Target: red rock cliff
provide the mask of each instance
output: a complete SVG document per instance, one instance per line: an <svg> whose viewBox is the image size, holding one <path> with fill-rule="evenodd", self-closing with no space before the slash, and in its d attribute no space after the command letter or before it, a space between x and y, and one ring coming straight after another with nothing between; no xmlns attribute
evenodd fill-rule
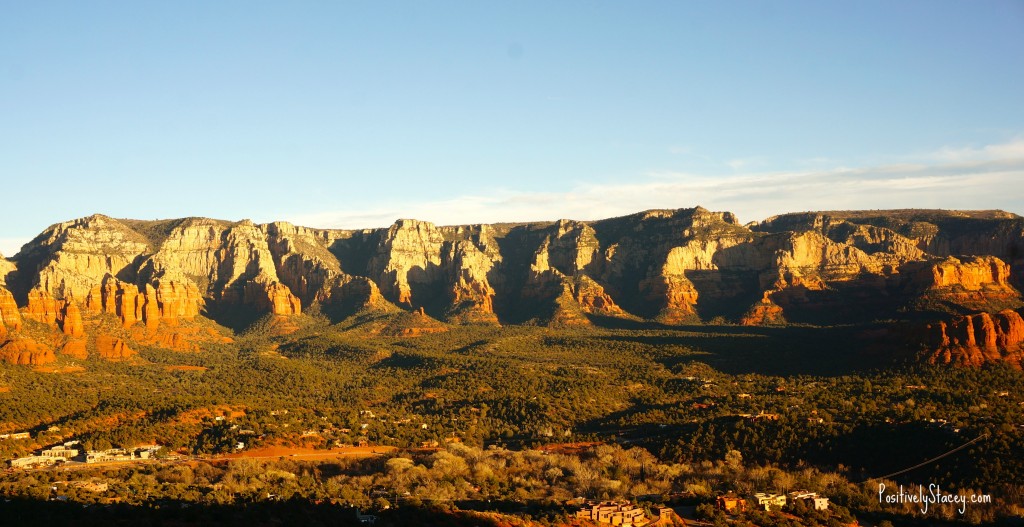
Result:
<svg viewBox="0 0 1024 527"><path fill-rule="evenodd" d="M30 292L28 296L28 303L24 314L25 318L31 320L52 326L56 326L56 321L58 313L58 307L57 302L46 290L37 289Z"/></svg>
<svg viewBox="0 0 1024 527"><path fill-rule="evenodd" d="M53 349L28 338L18 338L6 342L0 345L0 360L13 364L26 365L40 365L56 361Z"/></svg>
<svg viewBox="0 0 1024 527"><path fill-rule="evenodd" d="M14 298L10 291L0 286L0 339L4 336L8 330L20 330L22 323L22 318L17 306Z"/></svg>
<svg viewBox="0 0 1024 527"><path fill-rule="evenodd" d="M920 286L934 289L952 287L959 287L969 291L976 291L985 288L996 288L1003 289L1009 287L1010 267L998 258L990 256L982 257L964 257L960 259L951 257L935 263L922 266L911 278Z"/></svg>
<svg viewBox="0 0 1024 527"><path fill-rule="evenodd" d="M1024 342L1024 320L1018 312L1011 310L1005 310L995 314L981 313L955 318L949 321L936 322L928 326L924 344L930 351L928 355L928 362L971 366L977 366L990 361L1006 361L1020 369Z"/></svg>
<svg viewBox="0 0 1024 527"><path fill-rule="evenodd" d="M64 334L73 337L80 337L85 334L84 325L80 310L76 302L72 298L61 302L61 307L58 319Z"/></svg>

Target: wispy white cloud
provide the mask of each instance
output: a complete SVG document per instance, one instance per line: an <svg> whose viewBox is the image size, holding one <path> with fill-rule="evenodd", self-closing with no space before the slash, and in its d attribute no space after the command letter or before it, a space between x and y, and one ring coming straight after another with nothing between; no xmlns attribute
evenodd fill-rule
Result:
<svg viewBox="0 0 1024 527"><path fill-rule="evenodd" d="M617 216L654 208L677 208L701 205L710 209L732 211L745 221L758 220L779 213L808 210L905 208L1002 209L1021 214L1024 208L1024 140L975 148L946 148L882 165L858 167L836 166L777 172L741 172L743 165L738 165L736 174L720 176L670 172L653 172L633 181L621 183L581 183L567 192L536 192L504 190L483 194L467 194L432 202L395 202L357 210L325 211L283 218L294 223L318 227L357 228L386 226L399 218L417 218L440 224L454 224L549 220L564 218L588 220Z"/></svg>
<svg viewBox="0 0 1024 527"><path fill-rule="evenodd" d="M1024 139L1019 138L1009 142L978 147L945 147L937 150L925 156L939 161L956 163L961 162L975 162L981 160L990 160L994 159L1007 160L1024 160Z"/></svg>

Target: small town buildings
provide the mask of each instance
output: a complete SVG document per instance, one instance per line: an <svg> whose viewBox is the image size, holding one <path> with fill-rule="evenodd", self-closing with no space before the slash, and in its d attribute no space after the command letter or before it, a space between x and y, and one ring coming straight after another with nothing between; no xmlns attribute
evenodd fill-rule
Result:
<svg viewBox="0 0 1024 527"><path fill-rule="evenodd" d="M99 451L86 451L84 461L88 463L115 462L131 461L139 459L149 459L154 456L160 447L156 445L148 445L131 449L116 448Z"/></svg>
<svg viewBox="0 0 1024 527"><path fill-rule="evenodd" d="M10 439L14 440L25 439L30 439L30 432L16 432L14 433L10 433L0 434L0 439Z"/></svg>
<svg viewBox="0 0 1024 527"><path fill-rule="evenodd" d="M644 511L638 507L628 502L588 502L576 513L575 517L601 523L609 524L615 526L631 527L648 524L648 520Z"/></svg>
<svg viewBox="0 0 1024 527"><path fill-rule="evenodd" d="M115 462L116 461L130 461L135 459L134 452L119 448L114 448L98 451L86 451L85 463Z"/></svg>
<svg viewBox="0 0 1024 527"><path fill-rule="evenodd" d="M766 511L772 510L773 508L777 510L786 505L787 501L787 496L778 494L758 492L754 494L754 498L758 505Z"/></svg>
<svg viewBox="0 0 1024 527"><path fill-rule="evenodd" d="M732 493L718 496L716 500L716 506L718 509L730 514L742 512L746 511L746 500Z"/></svg>
<svg viewBox="0 0 1024 527"><path fill-rule="evenodd" d="M77 442L71 442L59 445L41 451L40 455L46 457L59 458L67 460L71 459L80 455L80 450L76 447Z"/></svg>
<svg viewBox="0 0 1024 527"><path fill-rule="evenodd" d="M68 461L81 455L78 441L69 441L59 445L41 450L39 454L11 460L8 461L9 466L13 468L27 468L41 466L47 466Z"/></svg>
<svg viewBox="0 0 1024 527"><path fill-rule="evenodd" d="M47 466L52 465L58 462L58 458L52 457L34 455L10 460L8 461L10 468L29 468L41 466Z"/></svg>
<svg viewBox="0 0 1024 527"><path fill-rule="evenodd" d="M828 498L819 496L816 492L802 491L793 491L788 494L791 501L804 501L807 506L812 509L821 511L828 510L829 502Z"/></svg>
<svg viewBox="0 0 1024 527"><path fill-rule="evenodd" d="M155 457L156 453L162 448L158 445L143 445L145 446L136 447L134 451L137 458L142 459L149 459Z"/></svg>

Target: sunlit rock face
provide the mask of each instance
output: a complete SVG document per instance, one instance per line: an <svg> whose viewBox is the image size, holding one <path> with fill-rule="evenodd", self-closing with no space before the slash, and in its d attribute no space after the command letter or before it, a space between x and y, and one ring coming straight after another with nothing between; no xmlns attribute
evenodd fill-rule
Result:
<svg viewBox="0 0 1024 527"><path fill-rule="evenodd" d="M1024 321L1018 312L1011 310L1005 310L995 314L981 313L954 318L927 325L927 332L924 336L924 345L929 352L927 356L929 362L973 366L978 366L989 361L1005 361L1020 369L1024 342Z"/></svg>
<svg viewBox="0 0 1024 527"><path fill-rule="evenodd" d="M264 316L275 317L274 327L295 329L311 307L341 317L367 311L412 313L438 329L448 324L538 324L558 326L598 326L614 319L646 320L667 324L737 323L746 325L845 324L908 318L923 326L944 327L950 341L920 337L953 361L960 348L996 361L988 335L997 334L994 346L1003 355L1014 352L1010 312L1024 307L1019 289L1024 275L1024 218L998 211L842 211L789 214L742 226L733 214L697 208L656 210L602 220L443 226L420 220L399 220L387 228L352 231L308 228L281 222L262 224L195 218L156 221L122 220L96 215L53 225L27 244L17 256L0 260L0 339L5 342L25 331L26 322L51 329L59 338L41 345L72 357L90 353L122 359L143 344L193 352L226 337L204 326L210 319L233 327ZM984 321L984 314L992 320L992 332L982 323L984 338L968 345L960 316ZM112 337L96 350L97 336Z"/></svg>

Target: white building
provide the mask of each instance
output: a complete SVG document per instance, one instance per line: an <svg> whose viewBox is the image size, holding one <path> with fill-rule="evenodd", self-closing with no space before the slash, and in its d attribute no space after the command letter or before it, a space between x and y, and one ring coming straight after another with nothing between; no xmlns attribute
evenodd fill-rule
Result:
<svg viewBox="0 0 1024 527"><path fill-rule="evenodd" d="M821 496L814 492L804 491L793 491L788 494L790 499L794 501L801 500L805 501L806 504L816 510L827 510L829 505L829 499Z"/></svg>
<svg viewBox="0 0 1024 527"><path fill-rule="evenodd" d="M30 468L40 466L47 466L55 464L59 458L43 456L36 456L35 455L14 459L9 461L9 465L13 468Z"/></svg>
<svg viewBox="0 0 1024 527"><path fill-rule="evenodd" d="M773 508L777 510L786 505L787 499L785 495L770 493L757 492L753 496L759 507L761 507L766 511L772 510Z"/></svg>

